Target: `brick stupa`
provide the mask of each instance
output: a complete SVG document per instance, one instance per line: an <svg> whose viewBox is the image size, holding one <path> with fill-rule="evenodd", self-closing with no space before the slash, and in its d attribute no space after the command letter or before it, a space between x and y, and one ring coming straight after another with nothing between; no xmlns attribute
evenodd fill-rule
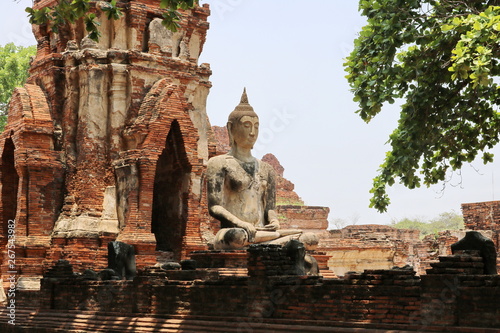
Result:
<svg viewBox="0 0 500 333"><path fill-rule="evenodd" d="M2 191L0 210L3 232L0 238L2 249L7 245L8 220L15 220L16 271L21 285L24 277L38 277L58 259L68 259L76 271L106 268L107 242L117 240L135 245L138 268L154 264L160 254L178 260L186 258L189 252L206 248L206 242L201 235L208 215L202 189L204 164L216 152L206 111L206 99L209 92L211 70L207 64L197 65L208 27L209 10L207 5L183 12L178 32L167 31L161 24L163 11L159 6L159 1L143 0L117 1L124 14L119 20L109 21L100 7L105 2L92 2L92 11L96 13L102 35L97 43L85 37L83 22L60 27L58 35L45 25L33 27L38 46L26 86L15 89L10 103L7 126L0 137L1 174L0 179ZM1 271L5 282L9 269L6 250L2 259ZM35 1L34 8L52 7L57 1Z"/></svg>

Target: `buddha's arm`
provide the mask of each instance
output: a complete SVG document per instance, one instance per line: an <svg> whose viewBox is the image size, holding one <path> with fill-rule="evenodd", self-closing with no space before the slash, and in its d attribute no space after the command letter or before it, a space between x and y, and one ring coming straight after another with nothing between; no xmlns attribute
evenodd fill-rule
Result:
<svg viewBox="0 0 500 333"><path fill-rule="evenodd" d="M217 219L222 222L226 225L231 225L231 226L244 229L248 233L248 242L253 242L255 238L256 231L257 231L254 225L248 222L243 221L230 212L221 205L214 204L210 205L210 195L209 198L209 212L211 216Z"/></svg>
<svg viewBox="0 0 500 333"><path fill-rule="evenodd" d="M270 234L269 231L274 231L279 237L295 235L298 235L302 233L302 231L297 229L280 229L280 226L277 214L275 210L276 208L276 175L271 166L268 175L268 186L266 192L266 205L265 209L266 217L266 225L261 232Z"/></svg>
<svg viewBox="0 0 500 333"><path fill-rule="evenodd" d="M265 217L267 230L268 229L276 230L280 228L278 219L277 214L275 210L276 206L276 174L273 168L269 166L270 168L268 175L268 181L267 179L268 185L266 191L266 203L265 212L266 216Z"/></svg>
<svg viewBox="0 0 500 333"><path fill-rule="evenodd" d="M241 225L245 222L241 220L222 206L220 205L210 205L209 203L209 212L211 216L230 225L234 227L241 227Z"/></svg>

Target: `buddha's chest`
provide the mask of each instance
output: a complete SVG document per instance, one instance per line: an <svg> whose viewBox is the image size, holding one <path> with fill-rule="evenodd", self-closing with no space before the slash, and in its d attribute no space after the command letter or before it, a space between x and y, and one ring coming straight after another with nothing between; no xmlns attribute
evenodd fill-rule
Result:
<svg viewBox="0 0 500 333"><path fill-rule="evenodd" d="M225 185L228 190L235 192L246 192L248 191L256 193L264 193L268 184L266 175L256 162L243 163L237 162L229 164L226 169Z"/></svg>

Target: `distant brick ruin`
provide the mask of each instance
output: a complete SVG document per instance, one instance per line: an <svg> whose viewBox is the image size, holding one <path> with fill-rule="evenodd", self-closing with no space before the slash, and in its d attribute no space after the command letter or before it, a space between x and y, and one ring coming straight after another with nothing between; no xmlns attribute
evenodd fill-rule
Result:
<svg viewBox="0 0 500 333"><path fill-rule="evenodd" d="M445 232L436 237L420 238L418 232L377 225L350 226L328 232L329 207L307 206L294 190L294 184L283 177L284 168L272 153L261 158L273 166L278 175L277 212L282 228L296 228L317 234L320 240L318 249L310 252L317 259L321 275L305 275L294 268L293 259L280 245L260 244L241 250L211 250L207 245L221 225L208 215L205 182L207 160L228 150L226 129L209 125L205 104L211 85L209 64L198 64L208 27L209 5L182 12L179 32L168 32L161 24L162 11L157 0L118 0L125 16L116 21L108 21L100 8L105 2L90 3L101 25L102 36L98 44L85 37L83 21L61 27L58 35L44 25L33 27L39 48L26 85L13 91L6 129L0 136L0 213L2 225L0 271L5 290L15 290L5 301L14 306L18 326L11 325L12 308L0 307L0 332L106 331L135 332L138 328L158 332L184 331L325 332L345 328L412 331L495 332L500 328L500 275L485 274L482 253L465 249L452 254L449 247L463 237L465 231ZM498 252L500 239L500 202L462 205L467 228L480 231L492 239ZM124 273L117 277L108 271L108 248L116 265ZM35 0L35 9L53 5L58 0ZM125 256L138 267L119 262Z"/></svg>
<svg viewBox="0 0 500 333"><path fill-rule="evenodd" d="M462 204L462 209L465 225L465 230L444 230L435 235L427 235L421 239L419 232L415 230L398 229L385 225L360 225L348 226L339 230L330 230L328 235L321 239L320 250L326 252L330 257L328 265L337 275L342 276L349 271L359 272L365 269L389 269L393 267L402 267L409 265L420 275L425 275L432 264L438 261L440 256L451 255L451 245L464 237L467 230L478 231L493 241L497 250L497 267L500 272L500 200L491 202L471 203Z"/></svg>
<svg viewBox="0 0 500 333"><path fill-rule="evenodd" d="M419 276L427 274L427 270L431 269L433 263L438 262L440 256L452 255L450 246L465 236L466 230L444 230L435 235L431 234L421 238L418 230L398 229L385 225L354 225L338 230L330 230L329 235L321 239L319 250L325 252L329 257L328 265L337 275L342 276L350 272L360 272L366 269L390 269L394 267L401 267L409 266L413 268ZM468 229L477 230L487 237L491 238L492 232L488 230ZM500 272L500 260L498 266Z"/></svg>

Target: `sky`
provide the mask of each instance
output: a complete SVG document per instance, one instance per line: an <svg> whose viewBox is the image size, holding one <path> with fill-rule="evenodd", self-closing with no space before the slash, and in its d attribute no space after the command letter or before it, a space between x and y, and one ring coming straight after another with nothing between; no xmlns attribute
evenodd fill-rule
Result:
<svg viewBox="0 0 500 333"><path fill-rule="evenodd" d="M398 105L386 105L380 114L367 125L355 112L357 108L346 79L343 64L353 47L353 41L366 21L358 12L357 0L316 0L308 2L292 0L207 0L211 7L210 27L199 63L209 63L213 72L211 78L212 86L207 103L207 111L212 125L224 126L230 113L239 102L244 87L246 87L249 101L261 119L259 139L254 149L254 156L259 158L268 153L273 153L285 168L284 176L295 184L295 190L307 205L330 207L329 220L341 219L348 224L386 224L406 218L432 219L444 212L454 211L460 213L460 204L500 199L500 161L485 166L480 160L465 166L460 175L455 173L443 190L443 184L412 190L397 184L388 190L392 202L385 214L368 207L372 180L390 147L386 144L389 135L396 127L399 114ZM25 46L35 44L24 8L31 5L31 0L3 0L0 15L0 45L12 42ZM492 152L500 154L497 147Z"/></svg>

